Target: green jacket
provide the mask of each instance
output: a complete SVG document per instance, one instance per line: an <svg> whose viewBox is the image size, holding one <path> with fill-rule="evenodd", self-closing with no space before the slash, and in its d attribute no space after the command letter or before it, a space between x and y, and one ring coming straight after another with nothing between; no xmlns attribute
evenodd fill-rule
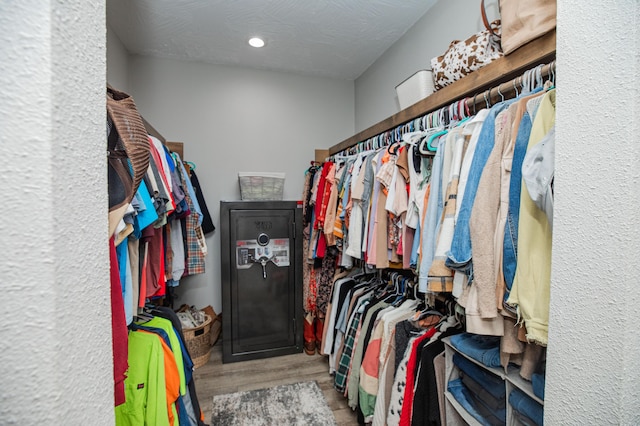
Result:
<svg viewBox="0 0 640 426"><path fill-rule="evenodd" d="M116 425L121 426L169 426L169 421L167 409L163 345L157 336L141 332L134 331L129 333L128 354L129 367L125 381L125 387L126 403L115 407Z"/></svg>

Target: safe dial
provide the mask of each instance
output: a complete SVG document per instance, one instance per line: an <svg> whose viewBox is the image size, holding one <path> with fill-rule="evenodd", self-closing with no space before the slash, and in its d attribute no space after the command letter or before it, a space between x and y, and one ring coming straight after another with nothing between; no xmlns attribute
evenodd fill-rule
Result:
<svg viewBox="0 0 640 426"><path fill-rule="evenodd" d="M261 246L265 246L269 243L270 239L268 235L264 233L261 233L257 238L257 243Z"/></svg>

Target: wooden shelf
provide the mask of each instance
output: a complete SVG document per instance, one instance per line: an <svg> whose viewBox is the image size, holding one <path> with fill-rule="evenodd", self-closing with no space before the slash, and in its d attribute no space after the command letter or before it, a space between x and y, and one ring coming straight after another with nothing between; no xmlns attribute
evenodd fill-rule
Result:
<svg viewBox="0 0 640 426"><path fill-rule="evenodd" d="M555 57L556 45L556 35L555 30L523 46L509 55L500 58L448 86L441 89L424 99L405 109L337 144L329 148L329 155L335 154L370 138L420 117L460 99L478 94L499 84L519 76L527 70L539 65L552 61Z"/></svg>

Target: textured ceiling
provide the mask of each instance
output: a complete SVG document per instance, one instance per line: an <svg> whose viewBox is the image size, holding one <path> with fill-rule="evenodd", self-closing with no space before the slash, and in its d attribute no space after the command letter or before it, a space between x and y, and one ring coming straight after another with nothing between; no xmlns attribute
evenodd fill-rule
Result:
<svg viewBox="0 0 640 426"><path fill-rule="evenodd" d="M438 0L122 0L107 0L107 22L130 52L142 55L240 66L354 80L363 72L412 26ZM260 49L251 48L246 41L253 36L261 36L267 45Z"/></svg>

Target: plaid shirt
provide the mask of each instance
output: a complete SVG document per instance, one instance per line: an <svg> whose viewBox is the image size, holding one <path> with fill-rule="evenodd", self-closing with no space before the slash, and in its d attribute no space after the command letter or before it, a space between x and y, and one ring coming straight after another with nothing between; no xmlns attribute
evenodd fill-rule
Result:
<svg viewBox="0 0 640 426"><path fill-rule="evenodd" d="M195 209L195 204L189 195L188 191L185 191L185 197L191 213L185 218L186 236L186 250L185 254L186 258L186 268L183 276L187 276L205 273L205 256L201 247L196 230L199 226L198 221L199 216ZM186 188L185 176L181 173L180 174L183 186Z"/></svg>
<svg viewBox="0 0 640 426"><path fill-rule="evenodd" d="M353 309L353 313L351 318L347 325L347 332L344 341L344 348L342 352L334 381L334 387L344 394L351 366L351 361L360 330L360 325L363 318L364 307L368 304L371 299L371 291L366 291L359 296L354 296L358 299Z"/></svg>
<svg viewBox="0 0 640 426"><path fill-rule="evenodd" d="M340 392L345 393L348 371L350 365L351 357L359 324L363 313L356 311L353 318L349 325L348 331L344 343L344 347L334 379L334 388Z"/></svg>

